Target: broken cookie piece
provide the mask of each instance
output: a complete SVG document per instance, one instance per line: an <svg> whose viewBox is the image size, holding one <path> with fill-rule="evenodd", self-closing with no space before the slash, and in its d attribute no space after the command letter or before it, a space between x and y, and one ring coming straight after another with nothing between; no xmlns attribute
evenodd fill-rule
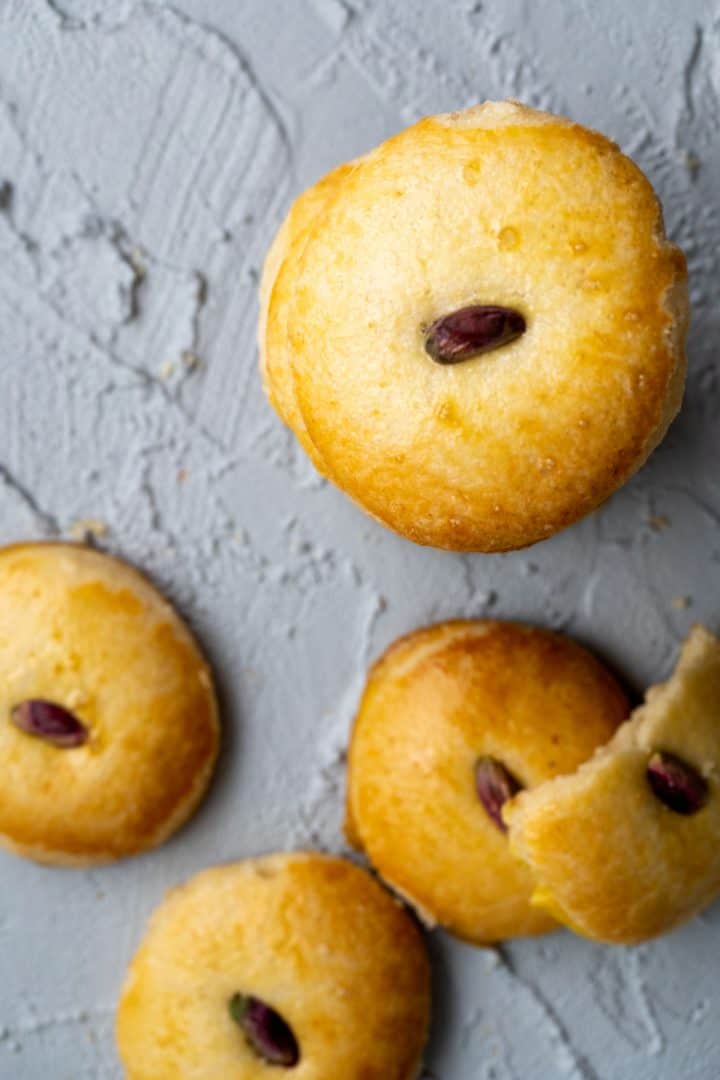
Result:
<svg viewBox="0 0 720 1080"><path fill-rule="evenodd" d="M572 775L563 776L516 795L502 808L512 851L523 860L537 882L531 902L586 937L608 943L637 943L666 932L709 905L720 893L720 641L704 627L696 626L683 646L677 669L667 683L649 689L645 702L617 732L611 741Z"/></svg>

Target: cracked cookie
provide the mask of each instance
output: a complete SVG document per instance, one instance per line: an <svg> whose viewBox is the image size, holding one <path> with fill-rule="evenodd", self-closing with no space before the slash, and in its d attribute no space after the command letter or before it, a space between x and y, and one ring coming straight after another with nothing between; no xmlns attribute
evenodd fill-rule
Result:
<svg viewBox="0 0 720 1080"><path fill-rule="evenodd" d="M217 706L209 669L187 627L149 581L125 563L86 547L57 543L27 543L0 549L0 666L0 763L4 780L0 794L0 843L15 853L46 863L81 866L110 861L156 846L183 824L197 805L209 782L218 748Z"/></svg>
<svg viewBox="0 0 720 1080"><path fill-rule="evenodd" d="M117 1040L128 1080L181 1080L204 1076L248 1080L296 1074L304 1080L414 1080L427 1033L429 1012L429 963L421 933L411 916L365 871L344 860L318 854L277 854L205 871L169 895L153 917L145 939L131 965L117 1015Z"/></svg>
<svg viewBox="0 0 720 1080"><path fill-rule="evenodd" d="M619 730L609 744L572 774L518 795L503 811L512 851L522 860L537 883L532 901L582 935L608 943L636 943L663 933L696 914L720 894L720 641L701 626L695 627L682 649L676 671L669 681L648 691L645 702Z"/></svg>
<svg viewBox="0 0 720 1080"><path fill-rule="evenodd" d="M628 479L661 440L681 401L686 368L687 276L683 254L665 240L661 209L648 179L611 141L570 121L511 102L489 102L462 112L424 119L349 166L339 168L298 200L268 258L262 285L261 358L269 399L322 471L378 520L417 543L452 549L498 551L522 547L549 536L592 510Z"/></svg>
<svg viewBox="0 0 720 1080"><path fill-rule="evenodd" d="M349 840L364 851L381 876L430 923L438 923L461 937L479 944L548 931L556 924L548 914L530 904L535 879L525 865L511 854L501 813L504 803L520 789L533 789L553 777L573 771L613 734L630 710L625 695L609 672L589 652L562 635L510 622L457 621L422 629L395 643L372 669L358 712L350 744L346 830Z"/></svg>

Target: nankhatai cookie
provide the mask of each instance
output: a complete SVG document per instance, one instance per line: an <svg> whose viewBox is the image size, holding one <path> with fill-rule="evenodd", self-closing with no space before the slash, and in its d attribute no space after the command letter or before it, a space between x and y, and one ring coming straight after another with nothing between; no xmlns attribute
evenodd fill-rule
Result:
<svg viewBox="0 0 720 1080"><path fill-rule="evenodd" d="M675 674L667 683L651 688L644 703L602 751L572 774L518 795L504 810L512 851L522 859L537 882L532 901L581 934L608 943L636 943L666 932L705 907L720 895L720 640L698 625L685 642Z"/></svg>
<svg viewBox="0 0 720 1080"><path fill-rule="evenodd" d="M280 854L208 870L171 893L155 914L146 937L132 963L116 1018L118 1046L128 1080L185 1080L216 1077L226 1080L251 1080L288 1075L313 1080L415 1080L429 1023L429 965L423 940L415 921L370 875L347 861L317 854Z"/></svg>
<svg viewBox="0 0 720 1080"><path fill-rule="evenodd" d="M572 772L610 737L629 712L627 699L612 675L583 648L561 635L509 622L471 621L445 623L415 632L392 646L370 673L352 734L349 757L347 834L363 850L382 877L426 918L477 944L553 929L553 919L529 902L535 886L533 875L510 851L501 812L504 803L520 790L531 789L557 775Z"/></svg>
<svg viewBox="0 0 720 1080"><path fill-rule="evenodd" d="M644 173L608 139L565 119L511 102L489 102L466 111L424 119L353 164L337 170L298 201L269 256L262 287L261 352L269 397L323 472L377 519L418 543L453 549L496 551L518 548L545 538L591 511L628 479L662 438L681 401L686 368L687 276L683 254L665 239L660 205Z"/></svg>
<svg viewBox="0 0 720 1080"><path fill-rule="evenodd" d="M3 781L0 791L0 845L41 862L80 866L109 861L153 847L163 841L190 816L208 785L218 747L217 705L210 671L186 625L146 578L124 563L90 548L66 544L19 544L0 550L0 755Z"/></svg>

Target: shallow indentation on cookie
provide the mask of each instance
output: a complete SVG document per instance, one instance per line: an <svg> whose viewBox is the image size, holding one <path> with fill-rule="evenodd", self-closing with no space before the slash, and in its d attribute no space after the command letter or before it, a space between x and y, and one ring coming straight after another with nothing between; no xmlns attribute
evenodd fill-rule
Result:
<svg viewBox="0 0 720 1080"><path fill-rule="evenodd" d="M470 186L475 186L479 181L481 176L482 166L479 159L473 159L465 164L462 170L463 180Z"/></svg>
<svg viewBox="0 0 720 1080"><path fill-rule="evenodd" d="M462 421L458 412L456 402L451 399L445 399L439 403L435 411L437 419L448 425L458 424Z"/></svg>
<svg viewBox="0 0 720 1080"><path fill-rule="evenodd" d="M509 251L517 249L520 243L520 235L517 229L511 226L506 226L499 231L497 239L499 249L503 251Z"/></svg>

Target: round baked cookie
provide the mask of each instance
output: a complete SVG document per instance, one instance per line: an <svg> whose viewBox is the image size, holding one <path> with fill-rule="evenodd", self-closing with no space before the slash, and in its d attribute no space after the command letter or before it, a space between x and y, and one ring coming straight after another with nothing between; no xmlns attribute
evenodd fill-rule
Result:
<svg viewBox="0 0 720 1080"><path fill-rule="evenodd" d="M519 795L505 810L512 851L525 862L537 883L532 900L579 933L602 942L619 944L640 942L666 932L720 897L720 640L698 625L684 645L675 675L665 684L650 689L645 702L619 730L611 742L575 773Z"/></svg>
<svg viewBox="0 0 720 1080"><path fill-rule="evenodd" d="M86 547L57 543L29 543L0 549L0 764L3 779L0 795L0 845L43 863L81 866L109 861L145 850L162 842L190 816L208 785L219 743L217 709L210 671L187 627L149 581L125 563Z"/></svg>
<svg viewBox="0 0 720 1080"><path fill-rule="evenodd" d="M217 1076L227 1080L258 1080L286 1075L312 1080L415 1080L429 1024L429 966L423 939L414 921L370 875L347 861L318 854L278 854L209 870L170 894L152 918L149 931L130 968L117 1016L117 1041L128 1080L198 1080Z"/></svg>
<svg viewBox="0 0 720 1080"><path fill-rule="evenodd" d="M330 180L324 203L313 195L315 216L299 212L307 226L297 238L269 296L266 326L267 385L277 408L311 452L318 467L376 518L416 542L452 549L498 551L522 547L549 536L592 510L630 477L661 439L681 402L686 367L687 277L683 254L665 239L660 205L646 177L611 141L570 121L511 102L489 102L466 111L421 120Z"/></svg>
<svg viewBox="0 0 720 1080"><path fill-rule="evenodd" d="M350 842L363 849L382 877L430 923L438 923L464 939L480 944L517 936L537 934L553 928L553 919L530 903L534 876L510 851L501 815L502 806L520 788L533 788L558 775L573 771L611 736L630 708L624 694L609 672L585 650L564 636L511 622L458 621L419 630L393 645L373 668L361 702L350 745L346 831Z"/></svg>

